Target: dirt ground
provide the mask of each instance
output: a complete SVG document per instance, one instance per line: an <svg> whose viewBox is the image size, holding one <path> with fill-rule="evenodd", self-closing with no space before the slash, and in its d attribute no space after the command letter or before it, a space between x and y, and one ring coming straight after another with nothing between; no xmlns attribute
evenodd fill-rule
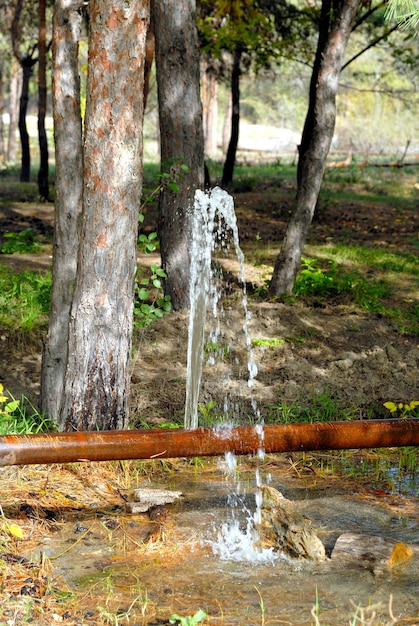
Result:
<svg viewBox="0 0 419 626"><path fill-rule="evenodd" d="M4 518L0 525L0 622L10 624L31 622L42 626L64 622L67 626L129 623L131 606L135 624L168 625L172 611L190 615L213 594L209 623L226 626L251 623L231 617L231 598L246 597L241 580L224 600L205 588L196 587L198 596L191 593L208 559L204 554L185 584L182 577L192 554L202 554L199 532L214 517L204 509L193 522L193 533L183 524L182 510L193 512L195 499L192 482L208 487L213 464L198 467L176 459L152 468L137 462L3 468L0 477ZM224 356L215 366L210 362L214 346L207 344L200 402L208 413L226 409L229 416L244 423L276 411L286 419L284 407L294 402L301 406L325 405L332 399L360 416L388 416L382 405L387 400L407 402L419 398L419 341L417 336L401 335L391 322L379 315L358 311L346 299L324 302L277 304L255 297L255 289L264 283L268 266L273 264L292 203L293 189L284 185L279 189L266 189L236 195L235 201L244 258L261 258L258 267L246 262L248 332L254 343L251 358L259 371L249 388L249 350L245 334L243 297L236 284L237 266L232 259L222 260L229 282L222 297L223 311L219 319L222 332L215 338ZM138 427L182 420L185 400L188 317L186 313L169 313L146 329L135 329L132 367L131 414ZM387 486L324 473L308 464L305 470L295 455L276 455L261 469L297 481L292 496L305 502L309 488L318 488L329 496L334 485L340 498L356 495L356 512L366 501L380 508L366 516L382 525L381 535L399 532L402 525L414 534L417 517L417 498L389 493ZM368 203L330 203L323 207L310 235L311 242L353 241L417 254L414 242L418 229L417 213L384 212ZM36 405L39 394L41 347L17 346L0 328L0 382L17 397L26 394ZM184 479L186 498L180 510L170 510L163 529L149 516L128 516L124 504L134 487L154 485L177 487ZM0 209L1 233L32 227L42 237L52 233L53 206L17 203ZM2 255L0 261L19 271L24 269L45 270L52 264L49 251L39 255ZM406 595L415 584L414 562L403 578L395 576ZM409 605L405 605L403 623L418 624ZM139 255L140 267L159 261L157 255ZM155 230L155 213L149 209L146 218L147 230ZM333 624L347 623L339 606L340 616L323 622ZM322 512L322 501L315 495L312 512ZM274 596L282 595L270 568L268 580L275 580ZM212 492L201 497L205 503L213 500ZM153 592L154 581L163 590L159 595ZM71 567L87 570L76 577ZM285 574L295 584L295 571ZM307 610L307 616L314 601L310 597ZM139 582L146 598L141 601ZM354 517L354 530L358 531L358 519ZM344 594L350 598L345 579ZM260 623L260 612L252 623ZM149 582L143 582L149 568ZM257 597L254 611L260 611ZM361 563L362 574L369 569ZM313 623L305 620L286 623ZM211 410L213 400L219 405ZM320 527L324 522L314 517Z"/></svg>
<svg viewBox="0 0 419 626"><path fill-rule="evenodd" d="M252 293L266 278L266 266L273 264L291 207L294 191L291 184L282 183L278 188L269 187L235 195L235 201L241 244L245 254L260 258L260 266L246 264L250 318L248 328L251 338L261 344L254 346L252 357L259 370L252 388L248 388L248 351L243 333L243 300L233 280L237 267L231 260L223 263L233 279L224 300L225 313L221 322L230 357L218 367L205 366L201 398L204 405L214 399L222 407L224 397L228 397L231 414L244 411L247 420L255 400L262 416L268 405L297 402L309 404L323 392L347 406L356 406L363 417L371 406L375 416L388 413L381 405L387 400L408 402L419 397L419 344L417 336L400 335L391 322L380 315L357 311L345 300L308 305L303 303L285 304L271 303L253 297ZM181 419L185 398L186 356L188 321L186 313L171 313L148 328L136 331L133 343L131 414L138 425L143 420L151 424ZM416 211L400 211L397 205L384 212L378 204L351 201L323 203L311 230L310 241L330 243L345 240L355 244L379 245L387 249L415 253L419 219ZM3 332L0 344L0 382L16 396L27 395L36 403L39 391L40 355L13 346L13 353ZM53 205L15 203L0 210L3 232L31 227L41 236L50 235L53 221ZM49 253L41 255L3 255L0 260L17 269L44 269L51 264ZM149 208L144 225L151 231L156 227L155 209ZM158 261L158 256L139 256L139 264L146 265Z"/></svg>

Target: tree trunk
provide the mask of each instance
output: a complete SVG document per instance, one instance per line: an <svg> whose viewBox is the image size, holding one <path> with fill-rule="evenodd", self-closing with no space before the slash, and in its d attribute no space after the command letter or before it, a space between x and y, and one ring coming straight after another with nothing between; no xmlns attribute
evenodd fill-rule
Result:
<svg viewBox="0 0 419 626"><path fill-rule="evenodd" d="M170 296L173 309L178 310L189 306L190 257L189 252L191 213L194 201L195 189L204 187L204 162L202 112L199 89L199 46L196 25L196 11L195 0L153 0L152 4L155 28L156 50L156 68L158 89L162 171L171 173L177 180L179 188L176 193L166 186L161 193L159 205L159 231L162 266L167 275L165 283L165 293ZM189 173L182 172L181 163L189 167Z"/></svg>
<svg viewBox="0 0 419 626"><path fill-rule="evenodd" d="M16 162L17 154L16 145L17 147L17 142L16 133L18 125L19 107L19 101L22 85L22 75L20 65L16 60L12 60L10 72L10 89L9 112L9 124L8 139L6 157L6 161L10 163Z"/></svg>
<svg viewBox="0 0 419 626"><path fill-rule="evenodd" d="M49 417L58 421L63 394L68 351L69 318L77 267L77 257L79 236L78 229L82 208L83 178L83 160L82 129L80 107L80 85L78 63L78 45L82 18L79 10L80 0L73 0L71 4L66 0L56 0L53 21L53 76L52 89L54 124L56 174L55 175L55 199L53 261L53 277L49 329L44 348L41 381L41 409Z"/></svg>
<svg viewBox="0 0 419 626"><path fill-rule="evenodd" d="M231 135L223 171L221 186L225 187L232 183L239 137L240 109L240 74L241 76L240 64L242 53L242 49L237 47L234 54L233 63L231 83L232 105L231 130Z"/></svg>
<svg viewBox="0 0 419 626"><path fill-rule="evenodd" d="M149 26L147 31L146 42L146 49L144 69L144 98L143 107L145 112L146 108L150 86L150 81L155 52L155 46L154 25L152 19L150 19Z"/></svg>
<svg viewBox="0 0 419 626"><path fill-rule="evenodd" d="M39 0L38 11L38 50L39 54L38 77L38 134L40 153L40 167L38 173L38 184L39 194L41 198L49 201L49 184L48 175L49 171L48 156L48 147L45 123L47 100L46 67L47 44L46 43L46 0Z"/></svg>
<svg viewBox="0 0 419 626"><path fill-rule="evenodd" d="M21 144L22 155L21 156L21 163L20 182L30 182L30 166L31 162L30 153L30 147L29 136L27 128L26 119L29 96L29 84L33 69L33 65L37 62L28 53L22 57L21 64L23 73L22 76L22 89L20 98L19 119L19 129Z"/></svg>
<svg viewBox="0 0 419 626"><path fill-rule="evenodd" d="M204 60L202 70L202 78L201 82L202 88L203 117L204 139L204 152L206 156L215 157L217 152L217 131L218 109L217 95L218 85L214 70L208 62Z"/></svg>
<svg viewBox="0 0 419 626"><path fill-rule="evenodd" d="M143 98L145 43L150 11L148 0L135 0L122 4L117 0L91 0L89 4L89 49L84 148L84 177L83 202L77 272L70 318L67 367L60 423L66 430L87 430L120 429L128 422L129 364L131 350L138 213L141 199Z"/></svg>
<svg viewBox="0 0 419 626"><path fill-rule="evenodd" d="M31 46L24 55L19 48L19 43L21 36L20 20L23 8L23 0L17 0L14 9L14 13L10 30L11 34L13 52L22 69L22 85L20 98L19 115L19 129L21 144L21 165L20 182L29 182L30 178L30 148L29 137L26 124L26 118L29 96L29 84L32 73L33 67L37 61L33 56L37 45Z"/></svg>
<svg viewBox="0 0 419 626"><path fill-rule="evenodd" d="M319 29L319 36L315 61L311 80L309 104L299 151L299 159L297 175L297 191L295 207L288 223L280 253L277 257L271 282L269 288L269 295L279 297L292 292L298 270L300 266L302 252L316 206L328 154L334 131L336 115L336 107L335 103L341 69L352 26L360 0L323 0Z"/></svg>
<svg viewBox="0 0 419 626"><path fill-rule="evenodd" d="M4 92L4 74L5 74L3 65L0 61L0 158L2 162L5 156L6 150L5 152L4 130L3 116L4 102L3 94Z"/></svg>

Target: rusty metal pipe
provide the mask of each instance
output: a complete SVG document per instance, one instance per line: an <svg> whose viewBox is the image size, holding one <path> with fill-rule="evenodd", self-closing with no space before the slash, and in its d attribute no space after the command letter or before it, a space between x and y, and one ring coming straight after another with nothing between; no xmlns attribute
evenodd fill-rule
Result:
<svg viewBox="0 0 419 626"><path fill-rule="evenodd" d="M9 435L0 437L0 466L13 465L62 463L81 461L98 461L206 456L218 456L230 451L238 455L255 454L261 447L267 453L303 451L419 446L419 419L391 419L380 420L301 424L267 425L262 428L251 426L208 428L199 428L195 430L167 429L116 431L71 432L24 435Z"/></svg>

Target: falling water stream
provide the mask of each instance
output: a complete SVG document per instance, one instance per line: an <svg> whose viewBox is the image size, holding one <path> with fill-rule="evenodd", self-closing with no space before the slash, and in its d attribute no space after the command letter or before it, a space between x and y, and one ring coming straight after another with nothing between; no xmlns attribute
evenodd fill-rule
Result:
<svg viewBox="0 0 419 626"><path fill-rule="evenodd" d="M257 368L253 359L251 339L248 329L249 313L247 303L244 257L239 244L239 237L233 199L226 191L217 187L209 192L196 191L192 224L191 247L190 315L189 322L185 412L185 427L191 429L198 427L198 405L204 356L205 334L207 319L207 311L210 318L210 327L209 338L217 346L221 335L220 318L224 313L221 300L223 286L213 275L211 263L215 255L229 247L232 242L239 268L238 277L242 292L243 316L243 332L248 354L248 375L247 386L252 387L253 381L257 374ZM261 495L257 488L255 493L256 508L254 512L243 503L247 493L236 477L237 460L233 453L226 453L225 458L225 472L230 518L215 530L215 538L211 543L214 553L224 559L241 560L256 562L271 561L275 558L272 549L255 550L256 535L255 526L260 520ZM255 427L261 442L259 458L263 458L263 424L256 424ZM256 488L260 486L260 475L256 468L255 477ZM260 418L256 403L252 399L252 405L255 416ZM224 415L229 413L227 396L224 400ZM244 526L238 516L245 514L246 522ZM223 423L220 429L228 428L229 424Z"/></svg>
<svg viewBox="0 0 419 626"><path fill-rule="evenodd" d="M249 372L248 384L250 387L258 371L252 357L251 341L247 326L248 316L243 252L240 248L238 231L232 196L217 186L208 193L196 190L192 220L190 253L191 261L190 296L190 309L188 343L185 412L185 428L193 429L198 427L198 404L202 372L207 308L214 324L209 338L216 344L220 336L220 317L222 310L220 303L221 292L212 276L211 262L216 251L229 248L232 241L239 266L239 281L243 290L243 330L249 354L248 368Z"/></svg>

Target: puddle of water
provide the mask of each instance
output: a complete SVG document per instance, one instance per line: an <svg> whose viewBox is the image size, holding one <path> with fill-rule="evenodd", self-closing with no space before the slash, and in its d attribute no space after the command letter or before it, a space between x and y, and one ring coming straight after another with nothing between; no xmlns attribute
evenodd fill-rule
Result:
<svg viewBox="0 0 419 626"><path fill-rule="evenodd" d="M313 609L318 596L320 624L333 626L351 622L357 606L366 607L374 604L377 615L389 619L389 610L406 624L416 624L419 616L419 521L417 501L414 497L376 498L373 490L353 481L316 477L296 478L287 473L287 466L265 468L271 475L271 485L296 502L297 508L308 516L330 555L338 537L344 533L353 533L361 556L343 555L319 564L292 560L276 553L275 558L260 558L255 554L242 560L234 557L249 546L243 545L249 531L246 510L255 511L255 470L248 471L239 464L240 482L248 487L242 497L244 508L239 507L236 514L237 552L229 559L215 547L224 528L232 529L230 504L224 475L214 462L209 461L194 474L181 471L155 486L180 490L185 494L181 502L167 507L168 513L156 542L142 543L153 524L146 516L103 510L98 518L94 512L66 523L56 533L48 535L37 549L52 557L54 576L63 577L70 587L85 592L92 607L100 606L115 612L130 609L130 624L166 624L171 614L192 615L201 607L210 617L208 623L226 626L252 626L258 624L314 624ZM392 545L401 540L413 548L412 558L400 566L390 569L387 564Z"/></svg>

